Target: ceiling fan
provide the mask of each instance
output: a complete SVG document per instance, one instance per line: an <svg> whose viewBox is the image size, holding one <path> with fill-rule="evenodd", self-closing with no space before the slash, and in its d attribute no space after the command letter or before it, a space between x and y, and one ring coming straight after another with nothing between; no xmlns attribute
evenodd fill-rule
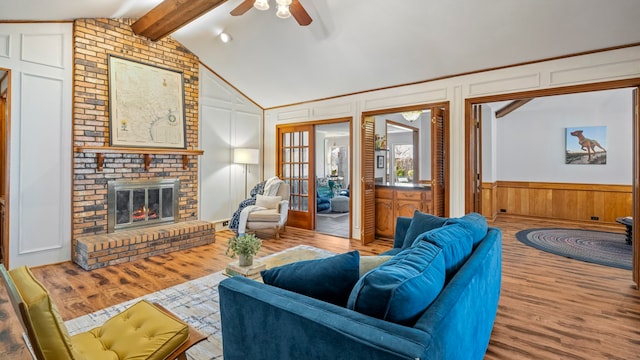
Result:
<svg viewBox="0 0 640 360"><path fill-rule="evenodd" d="M287 18L292 15L299 24L299 25L304 26L309 25L312 21L311 17L300 3L299 0L276 0L277 8L276 15L281 18ZM248 11L252 6L260 10L269 10L269 0L244 0L242 3L230 12L231 15L236 16L242 15Z"/></svg>

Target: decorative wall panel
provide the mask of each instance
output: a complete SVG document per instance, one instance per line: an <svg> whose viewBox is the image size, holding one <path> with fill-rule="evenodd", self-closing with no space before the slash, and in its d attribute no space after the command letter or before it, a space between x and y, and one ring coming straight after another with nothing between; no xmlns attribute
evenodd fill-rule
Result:
<svg viewBox="0 0 640 360"><path fill-rule="evenodd" d="M365 111L412 105L439 102L447 99L447 88L440 88L442 89L437 89L413 93L394 96L389 96L377 98L365 101L364 106Z"/></svg>
<svg viewBox="0 0 640 360"><path fill-rule="evenodd" d="M19 172L20 182L14 185L21 195L18 220L19 224L19 254L41 251L62 247L63 230L68 229L69 225L64 218L66 214L60 211L60 205L68 202L63 187L69 174L68 169L60 164L60 153L64 147L68 148L69 144L64 141L70 139L64 125L62 101L63 97L63 83L61 79L49 78L23 72L21 78L21 120L19 124L21 165ZM55 236L43 236L43 229L48 234L55 234ZM37 121L42 118L47 118L47 121ZM45 143L46 149L42 148Z"/></svg>
<svg viewBox="0 0 640 360"><path fill-rule="evenodd" d="M53 67L62 68L64 61L64 51L63 46L64 36L61 34L23 34L21 40L21 60L24 61Z"/></svg>
<svg viewBox="0 0 640 360"><path fill-rule="evenodd" d="M341 104L337 104L330 106L322 106L314 107L312 111L312 116L319 118L334 117L347 116L352 113L352 104L348 103L343 103Z"/></svg>
<svg viewBox="0 0 640 360"><path fill-rule="evenodd" d="M625 77L639 73L638 71L632 69L640 69L640 59L635 59L624 61L611 63L584 67L555 71L550 72L550 85L565 85L577 83L581 83L587 81L600 81L609 80L613 78Z"/></svg>
<svg viewBox="0 0 640 360"><path fill-rule="evenodd" d="M3 57L10 58L11 54L10 53L10 47L11 35L9 34L0 34L0 57Z"/></svg>
<svg viewBox="0 0 640 360"><path fill-rule="evenodd" d="M530 74L512 77L500 78L494 80L474 83L469 83L469 95L476 96L501 92L510 92L528 89L535 89L539 88L541 84L540 80L540 76L539 72L534 74Z"/></svg>
<svg viewBox="0 0 640 360"><path fill-rule="evenodd" d="M278 113L277 121L284 121L294 119L308 119L310 114L310 110L308 108L304 108L302 109Z"/></svg>

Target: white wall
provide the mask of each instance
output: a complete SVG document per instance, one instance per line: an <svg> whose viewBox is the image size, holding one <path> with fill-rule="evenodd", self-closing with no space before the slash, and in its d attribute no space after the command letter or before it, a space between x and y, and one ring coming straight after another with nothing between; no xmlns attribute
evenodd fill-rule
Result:
<svg viewBox="0 0 640 360"><path fill-rule="evenodd" d="M497 135L495 111L496 109L492 109L486 105L482 107L482 135L482 182L494 182L497 177L496 167L497 144L498 140Z"/></svg>
<svg viewBox="0 0 640 360"><path fill-rule="evenodd" d="M315 177L325 177L326 158L327 154L326 153L328 150L325 145L326 134L322 131L318 131L316 126L315 137L315 142L316 146L314 150L315 152Z"/></svg>
<svg viewBox="0 0 640 360"><path fill-rule="evenodd" d="M218 223L229 219L241 201L245 199L245 184L244 165L233 164L233 148L240 147L262 149L262 110L206 68L200 66L200 148L204 150L204 155L200 157L199 211L201 219ZM247 196L255 185L262 180L262 164L247 166Z"/></svg>
<svg viewBox="0 0 640 360"><path fill-rule="evenodd" d="M627 89L613 90L537 98L504 117L497 120L496 157L497 180L510 181L559 182L593 184L613 184L630 185L632 181L632 89ZM607 126L607 139L598 139L607 150L607 163L602 165L565 165L565 127Z"/></svg>
<svg viewBox="0 0 640 360"><path fill-rule="evenodd" d="M29 23L25 24L0 24L0 67L11 69L11 87L10 182L9 255L10 267L25 265L33 266L71 260L71 224L72 102L72 23Z"/></svg>
<svg viewBox="0 0 640 360"><path fill-rule="evenodd" d="M326 100L306 103L272 109L265 111L265 176L274 175L276 166L275 131L277 125L315 120L316 121L342 117L350 117L354 118L352 131L354 144L353 159L361 158L361 126L363 113L406 106L444 102L450 102L450 113L449 166L450 174L449 192L450 215L455 216L463 215L465 207L465 129L465 99L508 93L512 93L640 77L640 46L595 53L456 77L407 86L374 91ZM359 182L353 182L352 187L352 202L355 215L361 213L361 187ZM360 238L360 216L353 216L352 232L355 238ZM360 164L358 160L353 168L355 180L361 178Z"/></svg>

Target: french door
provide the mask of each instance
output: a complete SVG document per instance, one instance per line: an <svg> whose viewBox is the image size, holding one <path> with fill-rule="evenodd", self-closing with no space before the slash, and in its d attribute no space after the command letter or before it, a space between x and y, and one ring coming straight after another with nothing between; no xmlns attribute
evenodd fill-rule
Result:
<svg viewBox="0 0 640 360"><path fill-rule="evenodd" d="M289 125L277 127L277 137L278 161L277 176L290 186L289 212L287 224L291 226L311 230L315 228L315 176L314 171L315 165L314 158L314 130L313 125Z"/></svg>

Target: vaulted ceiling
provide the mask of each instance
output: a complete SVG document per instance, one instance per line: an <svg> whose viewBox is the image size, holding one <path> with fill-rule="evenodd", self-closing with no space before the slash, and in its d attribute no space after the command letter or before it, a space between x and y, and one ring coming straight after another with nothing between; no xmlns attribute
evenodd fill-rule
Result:
<svg viewBox="0 0 640 360"><path fill-rule="evenodd" d="M263 108L267 108L427 80L459 74L608 48L640 43L640 1L636 0L516 0L299 0L314 21L309 26L299 26L293 18L280 19L275 16L275 3L271 1L271 10L264 12L252 8L242 16L232 16L228 13L243 1L229 0L176 31L172 36L196 54L203 63ZM68 20L77 18L122 17L139 18L161 2L157 0L22 0L0 2L0 20ZM223 30L231 35L233 41L223 44L217 36Z"/></svg>

